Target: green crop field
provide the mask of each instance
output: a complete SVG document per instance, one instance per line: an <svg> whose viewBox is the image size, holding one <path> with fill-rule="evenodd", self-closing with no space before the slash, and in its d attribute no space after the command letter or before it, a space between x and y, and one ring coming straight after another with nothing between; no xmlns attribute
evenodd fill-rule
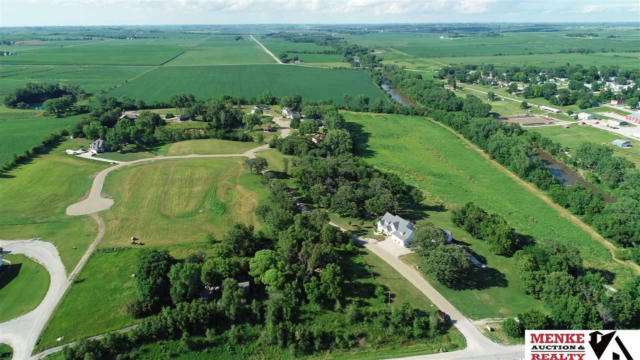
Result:
<svg viewBox="0 0 640 360"><path fill-rule="evenodd" d="M504 32L496 36L488 36L484 34L465 34L458 38L451 38L447 34L437 33L378 32L361 35L346 36L346 39L350 42L385 50L394 49L413 56L426 58L443 57L514 55L558 53L564 50L582 48L598 52L604 49L619 52L638 51L640 43L640 35L633 32L617 32L612 30L601 32L601 36L591 39L567 37L565 31L553 32ZM619 37L609 40L606 35L615 33Z"/></svg>
<svg viewBox="0 0 640 360"><path fill-rule="evenodd" d="M30 163L19 167L0 177L0 239L26 239L36 237L44 241L52 242L58 249L67 271L71 271L95 236L97 229L95 221L87 217L69 217L64 214L67 206L79 200L91 185L91 176L104 168L107 164L77 158L64 154L64 149L86 146L87 142L80 140L71 140L63 143L50 153L36 158Z"/></svg>
<svg viewBox="0 0 640 360"><path fill-rule="evenodd" d="M0 98L6 95L12 90L22 87L28 82L57 83L76 85L80 86L83 90L91 94L95 94L100 92L122 84L140 74L153 68L150 67L136 66L97 66L93 65L71 66L29 65L4 65L0 67Z"/></svg>
<svg viewBox="0 0 640 360"><path fill-rule="evenodd" d="M590 142L607 145L614 150L616 155L623 156L634 162L640 168L640 141L635 140L628 138L619 136L610 132L596 128L585 126L580 126L576 124L569 128L557 127L536 128L535 131L566 147L571 154L583 143ZM611 142L617 139L622 139L631 141L633 147L624 149L611 145Z"/></svg>
<svg viewBox="0 0 640 360"><path fill-rule="evenodd" d="M256 43L247 36L244 36L237 40L232 36L216 36L214 35L201 43L196 47L186 50L184 54L166 64L169 66L220 65L261 64L272 64L276 61L268 54Z"/></svg>
<svg viewBox="0 0 640 360"><path fill-rule="evenodd" d="M343 55L335 54L323 54L324 51L332 51L336 50L329 46L323 46L313 43L293 42L281 39L277 39L266 37L258 39L275 55L278 56L282 53L287 53L289 58L296 56L300 59L302 63L345 63ZM317 52L315 53L304 53L306 52Z"/></svg>
<svg viewBox="0 0 640 360"><path fill-rule="evenodd" d="M316 100L330 99L337 103L343 103L343 95L347 93L356 96L362 94L368 95L372 101L379 98L385 99L383 94L372 81L366 72L354 70L345 70L276 65L240 65L236 66L180 67L162 67L147 73L123 86L110 91L107 95L116 96L127 96L133 98L140 98L148 102L168 100L175 93L191 93L201 99L226 95L240 96L248 98L257 96L266 90L270 91L276 96L299 94L305 98Z"/></svg>
<svg viewBox="0 0 640 360"><path fill-rule="evenodd" d="M580 64L586 67L591 66L619 66L622 68L632 68L636 69L640 67L640 53L635 52L631 53L604 53L582 54L545 54L523 55L491 56L440 57L436 60L447 64L464 65L470 64L477 65L493 64L497 67L524 66L530 65L554 67L565 65L568 63L575 65Z"/></svg>
<svg viewBox="0 0 640 360"><path fill-rule="evenodd" d="M49 274L43 266L23 255L8 255L3 258L11 263L5 263L0 269L0 322L7 321L35 309L44 297L49 287L50 278Z"/></svg>
<svg viewBox="0 0 640 360"><path fill-rule="evenodd" d="M184 47L180 46L179 42L156 40L106 40L87 43L67 45L40 47L27 50L15 49L19 54L14 56L0 57L0 64L40 65L159 65L166 62L179 55L184 51Z"/></svg>
<svg viewBox="0 0 640 360"><path fill-rule="evenodd" d="M12 160L14 154L19 155L35 146L39 144L51 134L72 126L78 121L79 116L64 118L52 118L43 116L41 111L20 111L0 107L0 166Z"/></svg>
<svg viewBox="0 0 640 360"><path fill-rule="evenodd" d="M451 132L424 118L393 115L376 115L345 113L347 120L361 128L361 140L368 138L368 144L361 144L360 152L367 161L384 170L396 173L409 183L422 189L427 195L427 204L441 203L448 207L464 205L467 201L472 201L491 212L499 213L508 219L518 232L533 236L539 243L553 239L563 243L569 243L579 248L587 266L613 271L616 285L627 279L633 272L628 268L612 261L610 253L605 247L559 214L555 210L489 163L477 152L469 148ZM426 219L453 231L455 237L470 244L472 250L486 258L486 263L491 270L487 270L486 278L478 279L482 288L457 291L451 290L431 279L435 287L459 309L472 318L497 317L509 316L533 307L542 307L540 303L524 293L518 274L516 259L493 255L486 243L472 238L451 224L449 212L428 211ZM478 308L478 302L487 305Z"/></svg>

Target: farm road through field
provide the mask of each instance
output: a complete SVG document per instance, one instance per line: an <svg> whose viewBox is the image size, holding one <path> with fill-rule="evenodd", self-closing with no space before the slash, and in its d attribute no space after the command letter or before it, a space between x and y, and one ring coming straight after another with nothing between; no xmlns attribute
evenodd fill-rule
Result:
<svg viewBox="0 0 640 360"><path fill-rule="evenodd" d="M259 41L252 35L250 35L250 38L254 41L268 54L275 59L275 61L279 64L283 64L279 58L277 57L269 50Z"/></svg>

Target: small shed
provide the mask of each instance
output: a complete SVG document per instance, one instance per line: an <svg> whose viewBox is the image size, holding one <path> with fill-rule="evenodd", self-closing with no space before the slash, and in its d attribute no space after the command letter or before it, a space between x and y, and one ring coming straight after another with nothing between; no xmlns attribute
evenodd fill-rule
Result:
<svg viewBox="0 0 640 360"><path fill-rule="evenodd" d="M631 145L630 141L621 139L617 139L612 142L612 144L615 146L622 148L630 148L631 146Z"/></svg>

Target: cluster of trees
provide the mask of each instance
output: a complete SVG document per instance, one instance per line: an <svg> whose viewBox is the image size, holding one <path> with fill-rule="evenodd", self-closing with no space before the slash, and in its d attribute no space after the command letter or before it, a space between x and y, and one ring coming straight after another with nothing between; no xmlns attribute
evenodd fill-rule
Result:
<svg viewBox="0 0 640 360"><path fill-rule="evenodd" d="M423 196L419 189L406 185L396 174L383 173L360 160L349 155L325 158L314 156L307 156L295 159L291 174L298 188L305 200L319 207L325 208L344 216L368 218L381 215L388 211L396 213L403 207L411 207L423 201Z"/></svg>
<svg viewBox="0 0 640 360"><path fill-rule="evenodd" d="M504 256L511 256L524 245L524 239L520 236L515 231L501 215L497 214L490 214L470 201L462 208L453 211L452 218L454 224L466 231L476 238L487 241L491 244L491 248L494 253Z"/></svg>
<svg viewBox="0 0 640 360"><path fill-rule="evenodd" d="M34 105L42 105L47 112L58 117L79 113L87 110L83 107L75 106L76 101L86 95L84 91L77 86L73 85L38 83L28 83L22 88L17 88L4 97L4 103L6 107L25 109Z"/></svg>
<svg viewBox="0 0 640 360"><path fill-rule="evenodd" d="M438 281L451 288L464 288L470 275L472 267L468 254L460 247L448 242L444 232L430 223L420 226L411 244L411 246L419 256L421 271L434 276Z"/></svg>
<svg viewBox="0 0 640 360"><path fill-rule="evenodd" d="M607 289L608 282L603 273L582 267L583 261L577 248L554 242L549 242L540 246L525 248L517 253L519 268L526 292L548 304L551 309L551 315L543 328L568 329L636 328L640 325L640 278L631 279L614 292Z"/></svg>
<svg viewBox="0 0 640 360"><path fill-rule="evenodd" d="M576 165L585 170L589 170L596 177L596 181L600 182L611 188L617 188L623 182L626 173L635 168L635 164L629 160L623 157L615 156L612 148L601 144L591 143L582 143L576 150L573 161Z"/></svg>

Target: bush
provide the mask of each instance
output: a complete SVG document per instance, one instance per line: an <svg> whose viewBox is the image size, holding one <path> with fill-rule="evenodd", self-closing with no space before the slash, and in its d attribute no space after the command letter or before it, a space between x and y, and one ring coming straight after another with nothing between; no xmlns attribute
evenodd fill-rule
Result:
<svg viewBox="0 0 640 360"><path fill-rule="evenodd" d="M524 329L521 323L517 321L512 318L509 318L503 322L503 328L505 332L508 336L516 338L518 337L522 337L524 334Z"/></svg>
<svg viewBox="0 0 640 360"><path fill-rule="evenodd" d="M173 118L176 116L172 113L168 113L165 115L165 119Z"/></svg>

